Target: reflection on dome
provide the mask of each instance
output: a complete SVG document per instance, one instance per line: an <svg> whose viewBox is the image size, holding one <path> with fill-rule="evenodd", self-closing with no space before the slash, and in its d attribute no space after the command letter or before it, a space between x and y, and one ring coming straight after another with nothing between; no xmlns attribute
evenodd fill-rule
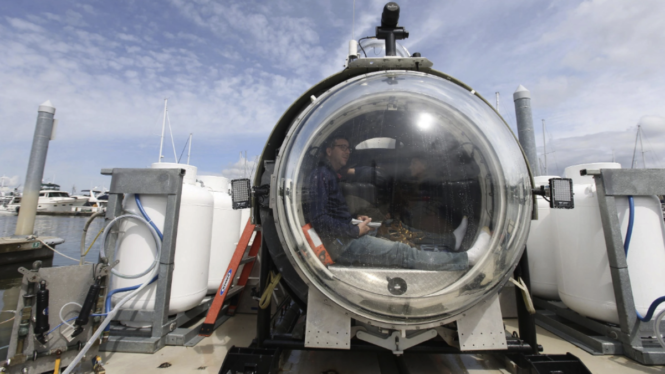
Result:
<svg viewBox="0 0 665 374"><path fill-rule="evenodd" d="M512 264L519 255L524 234L511 232L517 222L528 228L530 206L528 197L529 176L520 150L511 132L491 108L464 89L443 79L422 73L395 71L374 73L339 84L310 106L293 125L293 134L282 152L284 158L279 169L279 178L287 189L282 204L277 206L288 222L292 258L309 281L334 300L359 316L367 316L386 324L424 324L443 320L467 308L489 289L497 287L508 273L505 264ZM492 236L493 232L509 232L501 237ZM505 186L510 192L502 195Z"/></svg>
<svg viewBox="0 0 665 374"><path fill-rule="evenodd" d="M358 48L358 55L362 57L373 58L386 56L385 41L377 39L365 39L360 42ZM397 56L402 57L409 57L410 55L409 51L405 47L399 43L396 43L396 52Z"/></svg>

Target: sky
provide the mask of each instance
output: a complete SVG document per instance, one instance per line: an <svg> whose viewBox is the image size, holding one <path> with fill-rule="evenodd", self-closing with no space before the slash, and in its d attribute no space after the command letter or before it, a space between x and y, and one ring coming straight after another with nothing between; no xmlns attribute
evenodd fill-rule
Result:
<svg viewBox="0 0 665 374"><path fill-rule="evenodd" d="M373 35L386 0L284 1L212 1L208 0L132 1L0 1L0 135L0 173L6 186L23 184L39 105L49 99L56 108L57 136L50 144L44 180L60 184L63 190L108 186L111 178L99 175L103 167L147 167L158 160L165 97L168 98L168 119L162 160L186 162L188 134L193 133L191 161L203 173L239 177L251 170L273 126L293 101L316 83L343 68L349 39ZM629 168L632 162L637 125L642 127L644 158L638 148L636 167L665 167L665 30L662 26L665 4L662 0L596 0L588 1L474 0L424 1L398 1L401 8L400 22L411 34L402 44L411 52L419 52L434 63L434 67L466 83L494 104L496 91L500 93L499 111L512 128L516 128L512 94L520 84L530 90L539 156L543 159L542 119L546 125L548 174L561 175L563 168L576 163L616 161Z"/></svg>

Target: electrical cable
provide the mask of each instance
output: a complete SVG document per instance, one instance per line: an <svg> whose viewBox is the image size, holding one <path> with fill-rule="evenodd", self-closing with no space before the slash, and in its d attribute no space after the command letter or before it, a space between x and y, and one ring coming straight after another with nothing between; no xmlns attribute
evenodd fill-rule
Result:
<svg viewBox="0 0 665 374"><path fill-rule="evenodd" d="M157 268L161 254L161 242L162 236L158 232L154 230L150 222L137 215L131 214L125 214L117 217L110 222L104 230L102 238L102 245L100 249L100 255L102 258L106 258L105 248L108 236L113 226L122 219L135 219L145 224L150 230L149 230L153 236L156 244L156 251L154 261L145 270L140 273L131 275L119 273L115 268L111 268L111 273L119 277L127 279L134 279L139 278L149 273L152 269Z"/></svg>
<svg viewBox="0 0 665 374"><path fill-rule="evenodd" d="M60 327L67 322L69 322L79 317L74 317L62 322L52 329L53 330L48 331L45 335L48 335L52 333Z"/></svg>
<svg viewBox="0 0 665 374"><path fill-rule="evenodd" d="M66 303L62 306L59 312L59 315L61 322L67 325L72 328L75 328L75 326L71 324L70 324L66 321L64 319L62 315L62 312L65 307L72 304L76 305L80 308L82 308L82 305L76 302L72 302L74 301Z"/></svg>
<svg viewBox="0 0 665 374"><path fill-rule="evenodd" d="M98 233L91 243L88 247L86 251L82 254L82 261L89 252L92 247L96 241L102 233L103 232L103 228L101 229L100 229Z"/></svg>
<svg viewBox="0 0 665 374"><path fill-rule="evenodd" d="M84 253L85 244L85 240L87 235L87 231L92 222L98 217L105 215L105 212L96 212L88 218L84 226L82 234L81 242L80 246L81 246L80 252L81 254L80 265L82 265L85 257L88 253L92 247L103 230L103 228L101 229L93 241Z"/></svg>
<svg viewBox="0 0 665 374"><path fill-rule="evenodd" d="M70 374L75 368L87 352L97 340L118 312L123 305L149 285L148 281L123 298L107 316L85 345L64 372L64 374ZM153 270L152 276L157 275L158 269L156 266Z"/></svg>
<svg viewBox="0 0 665 374"><path fill-rule="evenodd" d="M151 281L143 283L139 286L128 287L123 289L110 290L105 303L109 309L110 298L113 294L133 290L119 301L113 309L105 313L106 317L85 345L80 351L67 368L63 374L70 374L80 362L87 352L107 328L122 306L138 294L146 287L157 279L159 268L157 265L161 256L163 235L152 221L143 208L138 194L135 194L135 200L139 209L145 218L132 214L121 215L110 221L103 233L103 239L100 254L102 258L106 257L105 252L106 240L111 228L118 222L123 219L133 218L145 224L149 229L155 241L156 247L155 260L147 270L138 275L121 275L112 269L112 274L130 279L138 278L149 272Z"/></svg>
<svg viewBox="0 0 665 374"><path fill-rule="evenodd" d="M260 309L266 309L270 304L273 291L279 282L281 278L281 273L276 275L271 270L269 277L269 281L260 299L259 304Z"/></svg>
<svg viewBox="0 0 665 374"><path fill-rule="evenodd" d="M76 262L80 262L80 259L76 259L66 255L58 251L52 247L42 240L38 238L36 240L49 249L58 254L68 259L72 260ZM85 262L91 264L93 264L90 262Z"/></svg>
<svg viewBox="0 0 665 374"><path fill-rule="evenodd" d="M83 348L73 360L63 374L70 374L80 362L88 351L106 329L117 314L121 307L139 293L157 278L159 267L153 265L158 263L161 253L162 243L161 241L163 237L156 229L156 228L143 209L137 196L136 200L141 211L147 219L134 215L126 215L117 217L109 223L104 233L104 239L100 255L104 257L103 249L105 245L109 229L112 226L121 219L134 218L146 224L151 230L157 248L155 256L155 261L149 269L151 281L142 284L123 298L116 305L110 312L106 313L106 317L91 337ZM117 290L113 290L109 292L117 293L122 291Z"/></svg>
<svg viewBox="0 0 665 374"><path fill-rule="evenodd" d="M361 49L366 58L368 57L361 43L359 43L363 40L368 39L374 39L376 38L372 36L369 36L361 38L358 41L358 45Z"/></svg>
<svg viewBox="0 0 665 374"><path fill-rule="evenodd" d="M0 322L0 324L3 324L11 321L15 319L16 313L16 311L14 310L2 310L0 313L13 313L14 315L15 316L7 320Z"/></svg>
<svg viewBox="0 0 665 374"><path fill-rule="evenodd" d="M141 286L140 285L137 285L133 286L111 290L108 294L105 301L105 312L108 314L111 309L111 298L114 294L119 293L131 291L136 289ZM156 276L152 278L152 280L148 283L150 284L157 280L158 276Z"/></svg>

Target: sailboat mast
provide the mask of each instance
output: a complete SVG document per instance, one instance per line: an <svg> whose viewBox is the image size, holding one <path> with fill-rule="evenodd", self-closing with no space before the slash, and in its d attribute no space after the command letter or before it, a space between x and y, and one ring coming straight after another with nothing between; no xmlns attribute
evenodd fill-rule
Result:
<svg viewBox="0 0 665 374"><path fill-rule="evenodd" d="M187 163L189 166L190 162L191 151L192 139L192 133L190 133L189 138L189 145L188 154Z"/></svg>
<svg viewBox="0 0 665 374"><path fill-rule="evenodd" d="M165 130L166 120L167 103L167 99L165 97L164 102L164 106L163 123L162 127L160 144L159 157L158 162L160 162L160 164L163 157L162 153L163 149L163 143Z"/></svg>
<svg viewBox="0 0 665 374"><path fill-rule="evenodd" d="M635 159L637 144L639 138L640 130L640 125L638 125L637 130L636 138L634 148L633 156L631 164L631 169L634 168L635 163Z"/></svg>
<svg viewBox="0 0 665 374"><path fill-rule="evenodd" d="M646 170L646 165L645 161L643 144L642 139L641 128L639 124L638 126L638 132L640 141L640 145L642 157L643 162L643 166Z"/></svg>
<svg viewBox="0 0 665 374"><path fill-rule="evenodd" d="M544 157L544 163L545 175L548 175L547 157L546 140L545 121L546 120L542 119L542 127L543 137Z"/></svg>

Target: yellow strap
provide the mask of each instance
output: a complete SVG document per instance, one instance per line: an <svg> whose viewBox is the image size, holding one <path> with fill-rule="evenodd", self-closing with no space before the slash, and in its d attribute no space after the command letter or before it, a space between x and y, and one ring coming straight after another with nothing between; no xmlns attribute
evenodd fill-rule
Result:
<svg viewBox="0 0 665 374"><path fill-rule="evenodd" d="M269 277L269 282L259 302L259 307L262 309L266 309L270 305L272 294L275 288L279 282L281 278L281 273L276 275L271 271Z"/></svg>
<svg viewBox="0 0 665 374"><path fill-rule="evenodd" d="M61 363L61 359L59 356L55 361L55 365L54 369L53 374L59 374L60 370Z"/></svg>
<svg viewBox="0 0 665 374"><path fill-rule="evenodd" d="M88 253L96 241L103 231L104 231L105 227L102 227L90 245L82 256L83 257L85 257Z"/></svg>

